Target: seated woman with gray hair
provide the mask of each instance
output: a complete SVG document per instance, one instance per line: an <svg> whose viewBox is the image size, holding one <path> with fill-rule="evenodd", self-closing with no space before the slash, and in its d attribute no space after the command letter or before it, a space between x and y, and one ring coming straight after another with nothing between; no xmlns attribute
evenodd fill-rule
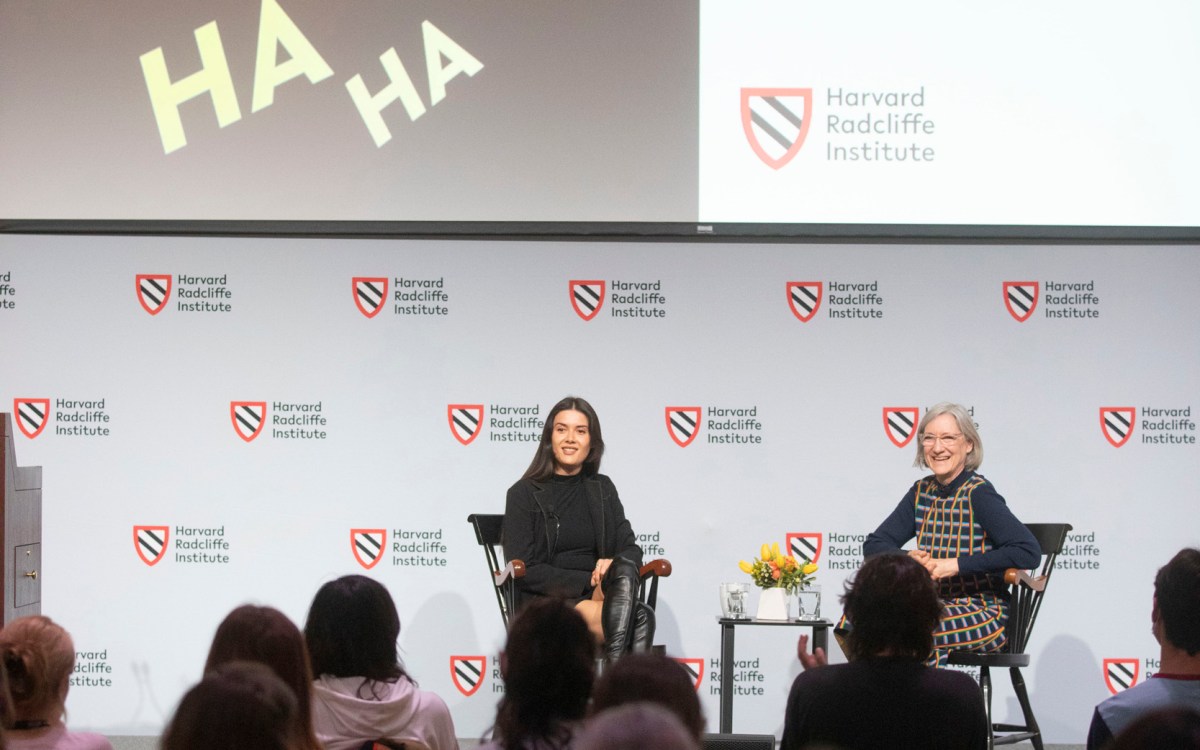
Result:
<svg viewBox="0 0 1200 750"><path fill-rule="evenodd" d="M1006 585L1002 577L1007 568L1033 569L1041 562L1041 549L1030 531L1016 518L989 481L977 472L983 460L983 443L970 414L962 405L944 402L929 408L917 424L915 465L933 472L915 483L884 522L868 536L863 546L864 558L903 551L902 547L915 537L915 548L905 552L924 566L936 583L944 614L935 635L930 664L945 665L950 650L998 651L1005 642L1004 627L1007 617Z"/></svg>

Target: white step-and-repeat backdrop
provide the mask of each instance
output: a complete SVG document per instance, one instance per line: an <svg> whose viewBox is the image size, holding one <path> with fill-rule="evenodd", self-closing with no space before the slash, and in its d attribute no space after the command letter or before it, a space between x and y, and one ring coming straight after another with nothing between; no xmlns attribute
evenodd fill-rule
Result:
<svg viewBox="0 0 1200 750"><path fill-rule="evenodd" d="M489 726L502 685L495 666L503 630L467 514L502 511L505 490L526 468L546 410L565 393L585 396L598 408L609 449L604 462L648 555L672 559L676 573L661 588L658 641L694 668L711 727L715 727L720 671L735 669L735 730L780 732L786 692L795 674L794 628L741 631L736 665L719 663L718 584L748 579L736 567L762 544L804 534L815 543L827 614L837 613L836 595L860 562L860 543L917 477L911 433L887 427L886 414L953 399L970 407L986 444L985 473L1023 521L1066 521L1075 525L1033 639L1032 697L1049 742L1081 742L1094 704L1116 690L1121 666L1139 683L1157 670L1149 620L1152 574L1178 547L1200 544L1195 518L1200 304L1198 248L1162 246L836 245L20 236L0 235L0 335L5 352L0 402L19 414L18 459L44 468L44 610L74 633L79 657L69 701L71 724L115 734L156 734L186 687L197 680L214 627L231 608L246 601L276 605L300 623L319 584L352 572L385 582L401 612L403 657L415 678L450 702L460 737L478 736ZM691 434L668 428L667 410L687 408L701 417ZM486 666L474 683L454 675L460 659ZM474 431L452 426L455 407L482 418ZM999 714L1017 711L1004 684L996 694Z"/></svg>

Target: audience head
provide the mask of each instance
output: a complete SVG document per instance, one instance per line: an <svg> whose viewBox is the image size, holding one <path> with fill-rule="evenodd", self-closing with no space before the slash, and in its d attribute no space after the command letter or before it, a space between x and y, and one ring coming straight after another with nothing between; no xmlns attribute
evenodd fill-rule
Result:
<svg viewBox="0 0 1200 750"><path fill-rule="evenodd" d="M1109 750L1194 750L1200 747L1200 712L1193 708L1178 706L1151 712L1140 717L1119 734L1109 746Z"/></svg>
<svg viewBox="0 0 1200 750"><path fill-rule="evenodd" d="M164 733L160 750L294 750L301 746L301 739L295 735L298 724L298 702L294 692L269 668L262 663L234 661L222 664L206 674L203 680L185 694Z"/></svg>
<svg viewBox="0 0 1200 750"><path fill-rule="evenodd" d="M1160 641L1164 640L1193 657L1200 653L1200 549L1186 548L1179 552L1164 566L1158 571L1155 581L1154 608L1155 635Z"/></svg>
<svg viewBox="0 0 1200 750"><path fill-rule="evenodd" d="M318 591L310 607L304 629L304 633L314 676L329 675L336 677L362 677L367 680L393 682L406 675L398 657L399 617L393 601L385 587L373 579L358 575L348 575L326 583Z"/></svg>
<svg viewBox="0 0 1200 750"><path fill-rule="evenodd" d="M569 740L571 729L568 725L582 720L586 712L594 675L595 641L582 616L562 600L550 597L537 597L524 606L512 620L505 649L501 657L501 665L506 691L498 706L494 734L507 747L520 747L526 740Z"/></svg>
<svg viewBox="0 0 1200 750"><path fill-rule="evenodd" d="M312 725L311 711L312 677L304 638L294 623L280 611L270 607L243 605L230 612L216 630L204 669L205 674L226 663L237 661L251 661L267 665L293 692L297 698L300 733L306 740L306 745L311 748L319 747Z"/></svg>
<svg viewBox="0 0 1200 750"><path fill-rule="evenodd" d="M590 712L596 714L623 704L642 702L659 704L676 715L697 741L701 740L705 727L705 721L693 679L678 661L659 654L645 652L627 654L606 668L596 683Z"/></svg>
<svg viewBox="0 0 1200 750"><path fill-rule="evenodd" d="M876 656L893 656L924 660L933 649L933 633L939 622L941 606L934 583L926 569L914 559L902 554L884 554L867 559L852 580L847 582L842 600L846 616L855 625L847 637L848 655L853 659Z"/></svg>
<svg viewBox="0 0 1200 750"><path fill-rule="evenodd" d="M70 635L60 626L46 616L34 615L14 620L0 631L0 658L7 673L14 720L44 720L52 723L61 719L75 659L74 645Z"/></svg>
<svg viewBox="0 0 1200 750"><path fill-rule="evenodd" d="M541 437L533 459L522 478L538 480L546 479L555 473L556 463L553 441L556 415L564 411L575 411L584 415L588 421L589 444L588 454L582 465L580 473L586 477L598 473L605 448L599 419L593 407L583 398L568 396L554 405L546 416Z"/></svg>
<svg viewBox="0 0 1200 750"><path fill-rule="evenodd" d="M575 750L642 750L649 747L658 750L699 750L700 743L675 714L658 704L648 703L628 703L602 712L593 717L574 746Z"/></svg>

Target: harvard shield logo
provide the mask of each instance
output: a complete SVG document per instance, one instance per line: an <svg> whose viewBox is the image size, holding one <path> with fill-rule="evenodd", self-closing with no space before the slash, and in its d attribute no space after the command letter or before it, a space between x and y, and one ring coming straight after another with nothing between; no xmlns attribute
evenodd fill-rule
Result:
<svg viewBox="0 0 1200 750"><path fill-rule="evenodd" d="M603 280L569 280L569 291L571 304L577 315L585 321L590 321L599 313L604 301L607 283Z"/></svg>
<svg viewBox="0 0 1200 750"><path fill-rule="evenodd" d="M817 563L821 554L823 543L823 537L821 533L807 532L786 533L786 547L788 553L802 563L812 562Z"/></svg>
<svg viewBox="0 0 1200 750"><path fill-rule="evenodd" d="M702 682L704 669L704 658L691 658L675 657L675 660L683 666L692 680L695 688L698 691Z"/></svg>
<svg viewBox="0 0 1200 750"><path fill-rule="evenodd" d="M137 274L135 278L135 285L138 302L149 315L156 315L163 310L169 299L172 288L172 276L165 274Z"/></svg>
<svg viewBox="0 0 1200 750"><path fill-rule="evenodd" d="M1112 694L1117 694L1137 684L1139 675L1140 663L1138 659L1115 659L1105 658L1103 662L1104 670L1104 678L1106 685Z"/></svg>
<svg viewBox="0 0 1200 750"><path fill-rule="evenodd" d="M13 403L13 411L16 417L16 423L20 432L30 439L38 437L45 427L48 421L49 409L49 398L14 398Z"/></svg>
<svg viewBox="0 0 1200 750"><path fill-rule="evenodd" d="M169 539L169 526L160 526L137 525L133 527L133 540L136 552L141 560L148 566L155 566L163 557L167 548Z"/></svg>
<svg viewBox="0 0 1200 750"><path fill-rule="evenodd" d="M236 433L246 442L251 442L260 435L265 423L266 411L266 405L264 401L249 402L245 401L230 401L230 408L231 420Z"/></svg>
<svg viewBox="0 0 1200 750"><path fill-rule="evenodd" d="M482 684L486 668L487 660L486 656L460 656L450 656L450 671L452 679L457 689L465 696L469 697L475 693Z"/></svg>
<svg viewBox="0 0 1200 750"><path fill-rule="evenodd" d="M1010 315L1019 322L1024 322L1030 318L1036 308L1039 297L1039 283L1035 281L1005 281L1003 287L1004 303Z"/></svg>
<svg viewBox="0 0 1200 750"><path fill-rule="evenodd" d="M1100 425L1105 438L1114 448L1121 448L1131 437L1136 419L1136 407L1101 407L1099 411Z"/></svg>
<svg viewBox="0 0 1200 750"><path fill-rule="evenodd" d="M809 322L819 309L823 296L823 283L818 281L788 281L786 287L788 304L793 314L802 322Z"/></svg>
<svg viewBox="0 0 1200 750"><path fill-rule="evenodd" d="M463 445L469 445L481 432L484 408L482 404L450 404L447 408L447 415L451 432L455 439Z"/></svg>
<svg viewBox="0 0 1200 750"><path fill-rule="evenodd" d="M385 277L353 277L352 284L355 305L366 318L373 318L379 313L387 296L389 279Z"/></svg>
<svg viewBox="0 0 1200 750"><path fill-rule="evenodd" d="M793 159L805 142L812 116L812 88L742 88L741 93L741 114L744 132L753 152L766 164L777 171Z"/></svg>
<svg viewBox="0 0 1200 750"><path fill-rule="evenodd" d="M386 539L386 529L367 529L359 528L350 530L351 549L356 560L364 569L369 570L379 563L382 556Z"/></svg>
<svg viewBox="0 0 1200 750"><path fill-rule="evenodd" d="M702 415L700 406L669 406L664 409L667 431L673 441L680 447L687 447L695 438L699 431Z"/></svg>
<svg viewBox="0 0 1200 750"><path fill-rule="evenodd" d="M916 407L883 407L883 423L888 439L899 448L905 448L914 437L920 409Z"/></svg>

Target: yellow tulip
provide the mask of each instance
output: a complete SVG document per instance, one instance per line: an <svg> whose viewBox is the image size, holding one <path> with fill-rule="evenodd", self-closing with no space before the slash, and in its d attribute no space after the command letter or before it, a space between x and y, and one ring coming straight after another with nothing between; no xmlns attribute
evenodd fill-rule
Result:
<svg viewBox="0 0 1200 750"><path fill-rule="evenodd" d="M818 567L814 562L809 562L804 565L802 572L805 575L810 575L816 572Z"/></svg>
<svg viewBox="0 0 1200 750"><path fill-rule="evenodd" d="M760 558L765 561L772 559L771 548L769 544L765 543L761 546L760 553Z"/></svg>
<svg viewBox="0 0 1200 750"><path fill-rule="evenodd" d="M752 574L753 569L751 564L741 560L738 564L743 573Z"/></svg>
<svg viewBox="0 0 1200 750"><path fill-rule="evenodd" d="M778 558L782 556L778 542L774 542L771 547L772 559Z"/></svg>

